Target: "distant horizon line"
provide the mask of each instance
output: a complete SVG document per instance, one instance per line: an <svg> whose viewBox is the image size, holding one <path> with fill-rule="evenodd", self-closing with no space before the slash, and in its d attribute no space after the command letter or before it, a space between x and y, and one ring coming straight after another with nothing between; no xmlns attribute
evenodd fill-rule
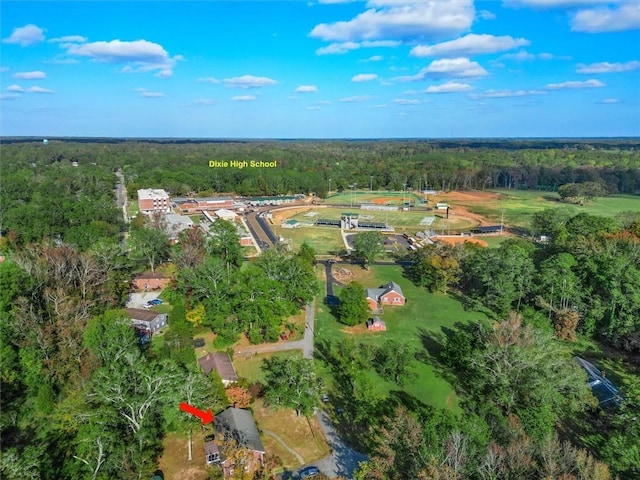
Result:
<svg viewBox="0 0 640 480"><path fill-rule="evenodd" d="M205 141L209 140L216 141L376 141L380 140L387 141L395 141L410 140L414 141L471 140L481 141L496 140L554 140L558 141L565 140L640 140L640 136L559 136L555 137L549 136L533 136L529 137L523 136L469 137L196 137L177 137L130 136L74 136L54 135L50 136L44 135L0 135L0 140L44 140L97 139L136 140L190 140Z"/></svg>

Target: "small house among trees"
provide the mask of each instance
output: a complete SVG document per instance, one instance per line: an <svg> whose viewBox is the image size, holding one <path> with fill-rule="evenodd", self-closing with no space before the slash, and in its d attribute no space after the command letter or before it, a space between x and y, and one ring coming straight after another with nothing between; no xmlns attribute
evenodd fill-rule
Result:
<svg viewBox="0 0 640 480"><path fill-rule="evenodd" d="M228 354L223 352L212 352L198 359L198 364L207 376L214 370L219 374L225 387L227 387L233 383L237 382L238 378L230 358Z"/></svg>
<svg viewBox="0 0 640 480"><path fill-rule="evenodd" d="M366 299L371 310L375 312L380 311L384 305L389 305L400 306L405 305L406 301L405 297L400 286L394 282L389 282L383 285L379 288L370 288L366 289Z"/></svg>
<svg viewBox="0 0 640 480"><path fill-rule="evenodd" d="M215 440L205 444L205 451L207 463L215 463L217 458L223 469L225 478L234 476L234 471L237 463L243 465L245 472L252 472L259 468L264 462L265 450L251 412L243 409L229 407L215 417Z"/></svg>
<svg viewBox="0 0 640 480"><path fill-rule="evenodd" d="M153 272L149 271L138 275L133 279L133 286L136 290L140 291L157 290L166 288L171 280L169 277L158 272Z"/></svg>
<svg viewBox="0 0 640 480"><path fill-rule="evenodd" d="M132 325L138 334L142 342L150 341L151 335L167 325L167 314L142 309L130 308L125 309L131 320Z"/></svg>

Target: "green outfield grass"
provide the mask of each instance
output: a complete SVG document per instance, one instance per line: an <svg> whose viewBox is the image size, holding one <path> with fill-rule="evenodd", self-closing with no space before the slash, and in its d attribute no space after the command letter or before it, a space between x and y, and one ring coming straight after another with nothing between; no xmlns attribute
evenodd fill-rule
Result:
<svg viewBox="0 0 640 480"><path fill-rule="evenodd" d="M316 329L317 341L328 340L332 341L349 336L368 343L379 345L388 339L393 339L409 345L418 351L425 352L424 342L428 336L437 337L440 343L444 338L443 329L451 329L459 322L476 321L485 317L481 313L465 311L460 302L446 295L429 293L417 287L404 277L401 267L391 266L372 266L369 278L365 287L376 287L389 281L394 281L400 285L407 299L407 305L400 307L386 307L381 317L387 324L387 332L369 332L362 326L347 328L338 322L329 311L328 307L321 302L317 302L316 321ZM415 362L414 368L417 378L407 383L403 388L408 393L425 403L433 406L457 410L458 400L453 388L449 383L439 376L433 365L424 360ZM398 388L394 383L381 381L381 389L388 391Z"/></svg>
<svg viewBox="0 0 640 480"><path fill-rule="evenodd" d="M499 223L501 218L501 212L504 208L504 220L506 225L528 228L534 214L545 209L562 207L570 209L576 214L584 212L594 215L598 215L614 217L625 211L640 211L640 196L628 195L614 195L593 200L582 206L560 202L559 197L556 192L548 192L524 190L492 190L500 195L500 199L487 201L480 203L459 201L451 204L453 210L456 204L467 207L470 212L485 216L487 220Z"/></svg>
<svg viewBox="0 0 640 480"><path fill-rule="evenodd" d="M323 227L307 227L292 229L286 229L279 226L271 226L274 232L277 236L292 240L292 246L296 252L305 241L315 249L316 253L321 254L334 254L345 249L339 228Z"/></svg>
<svg viewBox="0 0 640 480"><path fill-rule="evenodd" d="M410 192L380 191L367 191L362 190L353 192L349 191L338 193L334 193L325 200L325 204L356 205L364 203L370 203L377 199L389 199L388 204L401 206L405 202L411 202L415 205L419 205L422 201L420 197Z"/></svg>
<svg viewBox="0 0 640 480"><path fill-rule="evenodd" d="M439 231L445 222L445 228L449 228L449 221L446 221L436 215L444 215L443 211L434 210L412 209L408 211L389 211L363 210L354 207L350 209L346 207L328 207L299 213L287 218L297 220L304 224L312 224L317 219L339 220L343 213L353 213L358 215L361 221L385 223L391 226L395 227L396 231L401 233L405 231L413 232L429 228ZM462 219L450 221L450 229L467 229L477 225L478 223L472 220ZM435 217L434 223L429 227L420 224L425 217ZM314 217L305 217L310 212L314 212L318 215Z"/></svg>

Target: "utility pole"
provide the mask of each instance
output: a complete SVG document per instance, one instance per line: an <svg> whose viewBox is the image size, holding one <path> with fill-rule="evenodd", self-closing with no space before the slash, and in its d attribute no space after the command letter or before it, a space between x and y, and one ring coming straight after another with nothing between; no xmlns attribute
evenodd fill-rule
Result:
<svg viewBox="0 0 640 480"><path fill-rule="evenodd" d="M370 176L370 192L372 192L372 184L373 176Z"/></svg>
<svg viewBox="0 0 640 480"><path fill-rule="evenodd" d="M331 183L332 179L330 178L328 179L329 185L329 190L328 194L330 195L331 191Z"/></svg>
<svg viewBox="0 0 640 480"><path fill-rule="evenodd" d="M501 209L501 219L500 232L501 236L503 234L504 224L504 217L505 209Z"/></svg>

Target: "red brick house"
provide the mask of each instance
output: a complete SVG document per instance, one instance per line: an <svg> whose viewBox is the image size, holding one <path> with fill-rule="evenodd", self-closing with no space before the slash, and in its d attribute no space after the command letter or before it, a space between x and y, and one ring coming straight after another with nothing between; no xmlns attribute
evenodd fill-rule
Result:
<svg viewBox="0 0 640 480"><path fill-rule="evenodd" d="M170 277L168 277L160 273L156 272L145 272L133 278L132 282L133 286L136 290L142 291L155 290L161 290L167 287L171 281Z"/></svg>
<svg viewBox="0 0 640 480"><path fill-rule="evenodd" d="M213 211L221 209L227 209L235 207L235 201L230 197L207 197L205 198L173 198L172 202L177 205L182 214L190 214L208 211Z"/></svg>
<svg viewBox="0 0 640 480"><path fill-rule="evenodd" d="M368 288L366 291L366 298L370 308L373 311L381 311L382 307L387 305L400 306L405 305L406 301L405 297L400 286L394 282L390 282L383 285L379 288Z"/></svg>
<svg viewBox="0 0 640 480"><path fill-rule="evenodd" d="M253 472L263 464L266 452L262 443L251 412L247 410L230 407L215 416L214 424L215 430L215 437L213 441L206 442L205 447L206 460L208 464L221 463L225 478L234 475L235 468L243 468L245 472ZM230 441L241 448L245 455L242 461L242 465L236 465L231 457L227 457L224 453L224 444Z"/></svg>
<svg viewBox="0 0 640 480"><path fill-rule="evenodd" d="M387 330L386 323L376 316L375 316L366 321L366 326L367 330L372 331L385 331Z"/></svg>

